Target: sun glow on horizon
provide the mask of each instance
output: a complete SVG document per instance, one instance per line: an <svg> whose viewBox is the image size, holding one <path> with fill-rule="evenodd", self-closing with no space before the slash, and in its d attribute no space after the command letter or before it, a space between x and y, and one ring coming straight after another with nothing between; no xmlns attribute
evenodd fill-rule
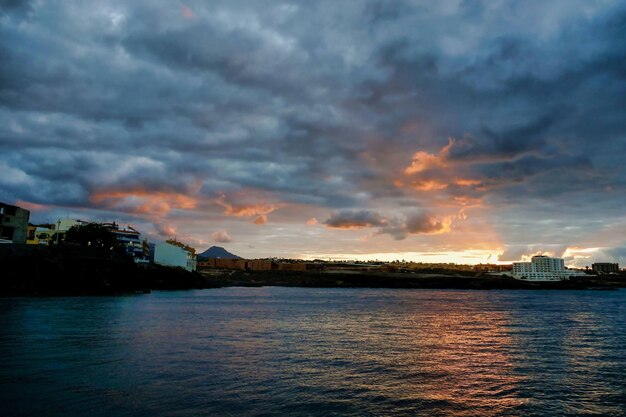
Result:
<svg viewBox="0 0 626 417"><path fill-rule="evenodd" d="M502 250L467 250L465 251L433 252L396 252L382 253L348 254L309 253L298 255L297 258L310 260L317 259L339 261L372 261L376 260L386 262L399 261L430 263L444 263L467 264L473 265L478 264L509 264L510 262L497 261Z"/></svg>

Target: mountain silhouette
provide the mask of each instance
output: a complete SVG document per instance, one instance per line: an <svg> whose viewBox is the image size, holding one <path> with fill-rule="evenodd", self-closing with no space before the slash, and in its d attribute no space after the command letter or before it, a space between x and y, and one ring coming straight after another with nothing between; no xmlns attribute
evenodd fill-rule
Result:
<svg viewBox="0 0 626 417"><path fill-rule="evenodd" d="M216 258L237 259L242 259L241 257L231 253L222 247L213 246L205 251L197 255L198 258L208 259L209 258Z"/></svg>

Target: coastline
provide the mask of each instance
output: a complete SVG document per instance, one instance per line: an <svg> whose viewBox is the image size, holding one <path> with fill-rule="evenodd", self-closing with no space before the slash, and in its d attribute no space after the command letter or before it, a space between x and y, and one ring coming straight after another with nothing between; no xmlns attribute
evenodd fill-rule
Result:
<svg viewBox="0 0 626 417"><path fill-rule="evenodd" d="M502 290L586 290L590 289L607 290L626 287L626 275L587 276L583 279L555 282L536 282L520 281L504 275L472 274L444 271L435 274L424 273L350 271L242 271L219 269L190 272L181 268L173 268L154 265L139 267L131 259L81 247L60 247L27 249L7 246L0 249L0 296L72 296L95 295L139 294L157 290L176 290L203 289L238 286L249 287L272 286L326 288L382 288L435 289Z"/></svg>
<svg viewBox="0 0 626 417"><path fill-rule="evenodd" d="M210 274L202 273L220 287L239 286L270 286L327 288L386 288L409 289L453 289L486 290L585 290L593 289L606 290L621 288L626 288L626 276L614 276L610 278L595 276L591 279L554 282L531 282L518 280L502 275L493 276L482 274L471 276L456 274L395 273L373 272L343 273L267 271L236 271L214 270Z"/></svg>

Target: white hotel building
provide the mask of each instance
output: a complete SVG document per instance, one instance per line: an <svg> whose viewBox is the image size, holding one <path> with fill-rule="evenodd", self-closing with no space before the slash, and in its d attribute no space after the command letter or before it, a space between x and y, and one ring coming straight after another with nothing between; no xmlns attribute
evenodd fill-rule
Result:
<svg viewBox="0 0 626 417"><path fill-rule="evenodd" d="M573 276L583 276L587 275L583 272L567 269L564 264L564 260L560 258L553 258L542 255L532 256L531 262L513 262L512 276L517 279L532 281L557 281L566 280Z"/></svg>

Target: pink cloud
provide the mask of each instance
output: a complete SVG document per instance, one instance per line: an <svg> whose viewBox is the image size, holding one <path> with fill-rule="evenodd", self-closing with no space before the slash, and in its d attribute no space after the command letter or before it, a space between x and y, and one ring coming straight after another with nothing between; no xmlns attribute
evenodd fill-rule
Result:
<svg viewBox="0 0 626 417"><path fill-rule="evenodd" d="M216 242L219 243L228 243L233 241L232 237L229 235L227 231L216 231L211 234L212 239Z"/></svg>

